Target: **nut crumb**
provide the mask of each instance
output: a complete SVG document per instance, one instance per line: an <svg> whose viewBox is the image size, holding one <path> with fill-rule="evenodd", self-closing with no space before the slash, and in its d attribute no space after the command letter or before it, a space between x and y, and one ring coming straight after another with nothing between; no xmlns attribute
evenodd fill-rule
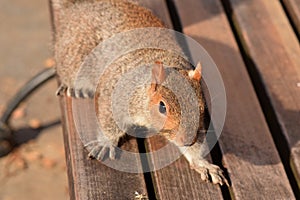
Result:
<svg viewBox="0 0 300 200"><path fill-rule="evenodd" d="M133 199L138 200L149 200L148 196L143 194L139 194L139 192L135 191L135 198Z"/></svg>

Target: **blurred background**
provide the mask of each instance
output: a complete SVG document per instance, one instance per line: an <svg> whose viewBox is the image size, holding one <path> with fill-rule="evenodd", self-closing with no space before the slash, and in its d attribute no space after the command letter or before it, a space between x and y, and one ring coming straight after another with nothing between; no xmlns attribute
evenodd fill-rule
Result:
<svg viewBox="0 0 300 200"><path fill-rule="evenodd" d="M10 124L13 129L17 139L18 146L8 155L0 158L0 200L14 200L16 199L29 200L41 199L45 200L52 199L68 199L68 189L65 160L62 131L60 123L60 111L58 101L55 95L57 84L55 78L45 84L36 91L25 101L21 104L11 117ZM1 29L0 38L0 114L2 114L7 103L20 88L31 78L36 74L46 68L53 66L51 36L51 30L49 9L47 0L2 0L0 3L0 25Z"/></svg>

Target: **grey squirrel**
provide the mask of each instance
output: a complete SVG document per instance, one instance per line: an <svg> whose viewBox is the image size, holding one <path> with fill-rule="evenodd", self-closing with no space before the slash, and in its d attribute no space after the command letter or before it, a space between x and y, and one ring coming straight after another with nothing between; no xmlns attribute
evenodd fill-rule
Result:
<svg viewBox="0 0 300 200"><path fill-rule="evenodd" d="M119 58L111 64L101 77L95 93L97 117L102 125L105 135L108 139L91 144L89 157L103 160L107 153L110 159L115 159L116 155L115 149L118 145L119 141L132 127L139 126L150 128L150 124L157 122L164 121L163 126L158 133L178 146L189 146L184 155L193 169L200 173L202 180L222 185L228 183L221 170L218 166L211 164L200 155L201 143L205 133L198 131L189 134L180 124L181 110L177 97L163 83L168 81L168 70L163 66L170 66L184 77L194 90L198 101L199 120L192 124L200 130L204 130L204 110L205 104L201 87L201 63L194 70L185 58L172 52L159 49L139 49ZM163 22L153 15L151 11L135 3L124 0L72 0L58 1L53 4L61 10L58 21L59 29L56 34L55 51L56 68L61 84L57 91L58 95L66 94L74 98L91 97L88 85L85 89L75 87L74 82L77 73L86 56L101 42L119 33L134 29L150 27L165 28ZM135 91L129 102L129 110L132 120L121 129L117 125L110 108L112 97L112 92L120 78L124 74L137 66L152 63L148 72L152 83ZM174 38L166 36L158 39L176 48L178 45ZM192 139L185 135L192 134ZM127 38L129 42L135 38ZM184 94L188 99L190 94ZM92 70L90 77L95 73ZM173 83L174 88L177 85Z"/></svg>

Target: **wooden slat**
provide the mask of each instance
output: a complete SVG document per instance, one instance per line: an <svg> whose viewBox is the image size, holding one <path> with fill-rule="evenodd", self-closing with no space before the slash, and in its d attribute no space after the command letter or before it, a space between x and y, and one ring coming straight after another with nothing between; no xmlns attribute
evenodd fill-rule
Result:
<svg viewBox="0 0 300 200"><path fill-rule="evenodd" d="M135 192L146 195L147 197L147 192L143 174L126 173L110 168L95 160L87 159L88 153L84 148L74 125L72 110L72 103L70 98L61 98L60 101L62 113L62 118L66 156L68 171L70 199L113 199L111 200L120 199L135 199ZM138 149L136 140L130 140L122 146L122 149L129 151L137 152ZM59 7L53 8L54 26L58 26L59 20L57 20L60 12ZM60 0L51 1L56 3ZM55 31L62 31L56 28Z"/></svg>
<svg viewBox="0 0 300 200"><path fill-rule="evenodd" d="M299 189L300 187L300 131L299 127L300 117L300 53L299 42L294 34L281 6L278 1L263 1L253 0L239 6L233 6L234 16L238 25L244 44L248 50L248 53L257 68L258 73L262 78L265 85L267 94L274 109L282 131L288 143L291 153L290 161L298 182ZM232 6L242 1L236 0L231 0ZM252 13L257 13L253 17Z"/></svg>
<svg viewBox="0 0 300 200"><path fill-rule="evenodd" d="M187 199L223 199L221 192L219 187L210 183L203 182L198 174L195 170L191 170L189 164L182 155L180 158L171 164L159 170L152 172L152 176L154 180L154 186L156 193L157 199L172 199L176 200ZM160 166L167 159L173 156L178 153L177 147L173 146L167 150L165 154L160 156L160 157L152 160L153 166ZM155 138L155 137L148 140L147 149L154 151L158 150L168 144L161 138Z"/></svg>
<svg viewBox="0 0 300 200"><path fill-rule="evenodd" d="M218 187L210 185L212 183L205 183L200 180L199 174L194 170L190 170L189 165L185 159L182 157L173 164L166 167L160 170L156 173L154 173L155 182L155 189L158 194L158 199L172 199L176 200L187 199L222 199L222 195L220 191L214 187ZM154 146L151 146L152 149Z"/></svg>
<svg viewBox="0 0 300 200"><path fill-rule="evenodd" d="M64 137L67 161L69 179L70 195L71 199L113 199L111 200L120 199L134 199L136 192L147 195L143 174L127 173L113 169L95 160L91 160L86 157L88 153L84 148L74 125L72 109L72 103L70 98L65 98L60 100L63 113ZM137 152L137 145L136 140L131 140L122 146L124 150Z"/></svg>
<svg viewBox="0 0 300 200"><path fill-rule="evenodd" d="M300 0L282 0L289 13L289 16L290 14L292 21L293 19L293 23L294 23L298 33L299 36L300 34Z"/></svg>
<svg viewBox="0 0 300 200"><path fill-rule="evenodd" d="M225 86L227 99L227 111L225 125L219 142L223 153L223 162L228 171L232 183L231 194L235 199L260 199L263 197L269 199L294 199L293 193L273 141L249 78L237 46L223 10L220 1L216 0L212 0L208 1L204 0L195 1L189 0L175 0L177 9L178 9L184 32L199 42L210 54L218 66L223 78ZM253 12L245 18L252 19L257 14ZM258 35L260 30L252 28ZM251 28L246 29L243 27L242 31L251 30ZM242 6L240 2L237 7ZM255 2L253 1L242 1L245 2ZM268 54L266 56L272 56Z"/></svg>
<svg viewBox="0 0 300 200"><path fill-rule="evenodd" d="M153 181L157 199L172 199L176 200L187 199L222 199L222 194L219 186L214 185L210 183L206 183L202 181L200 175L195 171L190 169L189 163L185 159L182 155L181 158L175 162L168 166L162 169L152 172ZM144 0L141 4L150 9L158 16L164 21L167 27L172 28L171 20L170 19L166 4L163 0ZM164 144L161 138L157 137L150 140L148 140L147 147L150 151L154 151L164 146ZM162 155L161 159L163 160L163 156L170 157L174 156L176 149L176 147L168 150L166 154ZM156 166L158 165L157 161L152 160L153 165Z"/></svg>

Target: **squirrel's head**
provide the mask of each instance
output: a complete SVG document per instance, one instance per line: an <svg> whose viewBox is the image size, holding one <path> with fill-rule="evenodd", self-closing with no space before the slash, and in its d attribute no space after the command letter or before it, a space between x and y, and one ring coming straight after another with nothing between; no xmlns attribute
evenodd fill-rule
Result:
<svg viewBox="0 0 300 200"><path fill-rule="evenodd" d="M179 146L189 146L193 144L197 139L198 134L198 130L192 133L186 128L181 124L181 120L182 112L180 104L178 99L174 93L171 89L166 87L163 83L168 79L168 75L167 71L163 66L162 62L157 62L153 65L152 72L152 81L148 93L150 99L149 104L150 113L154 124L159 126L159 134L163 135L167 139L172 142L173 142ZM199 117L198 121L194 119L188 119L193 121L190 125L195 127L202 128L202 123L204 112L204 102L200 83L201 75L201 66L202 65L198 64L195 70L187 70L175 68L172 68L172 70L176 70L187 81L194 91L196 95L198 101L199 102L195 104L198 105L199 112ZM193 98L183 90L181 95L185 95L184 99L185 98ZM186 107L191 111L196 109L191 105L182 105ZM174 83L172 83L172 87L179 87L174 85ZM178 85L182 83L177 82Z"/></svg>

